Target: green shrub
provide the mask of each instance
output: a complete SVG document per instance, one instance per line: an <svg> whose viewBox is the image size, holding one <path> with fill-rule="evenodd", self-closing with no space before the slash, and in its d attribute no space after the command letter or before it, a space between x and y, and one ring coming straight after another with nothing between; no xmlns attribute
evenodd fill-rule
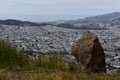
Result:
<svg viewBox="0 0 120 80"><path fill-rule="evenodd" d="M22 69L27 70L33 69L36 70L34 69L38 70L42 70L42 72L47 71L45 70L56 71L70 71L68 70L72 71L74 68L73 64L69 63L65 63L64 59L63 56L64 58L63 52L58 52L52 51L47 54L49 55L40 55L38 59L34 60L32 60L27 56L23 55L22 53L18 53L16 49L11 44L4 42L6 41L1 40L0 43L0 68L15 69L20 70L24 70Z"/></svg>
<svg viewBox="0 0 120 80"><path fill-rule="evenodd" d="M16 47L14 47L9 43L6 42L2 40L0 40L0 68L14 69L18 69L23 68L26 66L28 66L29 62L29 58L28 57L21 54L18 54L17 50L14 48Z"/></svg>

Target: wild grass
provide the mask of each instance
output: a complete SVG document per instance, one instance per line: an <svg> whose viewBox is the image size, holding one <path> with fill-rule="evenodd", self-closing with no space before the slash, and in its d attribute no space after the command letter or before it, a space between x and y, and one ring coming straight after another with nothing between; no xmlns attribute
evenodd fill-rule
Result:
<svg viewBox="0 0 120 80"><path fill-rule="evenodd" d="M0 40L0 68L15 69L23 68L28 66L29 64L30 59L26 56L21 54L18 54L17 50L14 48L16 47L14 47L9 43L6 42L2 40Z"/></svg>
<svg viewBox="0 0 120 80"><path fill-rule="evenodd" d="M34 60L31 60L28 56L18 53L14 47L10 44L5 42L1 40L0 43L0 80L120 80L120 74L106 74L108 73L93 74L95 73L91 74L79 73L79 74L75 72L75 64L70 62L66 62L64 59L64 55L60 52L50 52L49 55L40 55L38 59Z"/></svg>
<svg viewBox="0 0 120 80"><path fill-rule="evenodd" d="M75 74L68 72L64 71L60 71L52 73L45 73L47 72L41 73L39 72L37 73L33 71L29 72L28 72L21 74L23 75L18 74L14 75L16 74L13 72L8 74L7 77L4 77L3 75L2 80L120 80L120 74L105 74L107 73L95 74L96 73L92 74L88 74L90 75L83 73L79 73L81 74L73 73Z"/></svg>
<svg viewBox="0 0 120 80"><path fill-rule="evenodd" d="M3 69L1 68L7 69L22 70L38 70L45 71L43 70L47 71L45 70L56 71L64 71L69 70L69 64L72 65L72 63L67 63L65 62L63 56L64 58L64 56L62 52L58 52L52 51L49 53L47 54L49 55L40 55L38 59L34 60L31 59L27 56L22 53L18 53L16 49L9 43L5 43L7 42L1 40L0 43L0 68Z"/></svg>

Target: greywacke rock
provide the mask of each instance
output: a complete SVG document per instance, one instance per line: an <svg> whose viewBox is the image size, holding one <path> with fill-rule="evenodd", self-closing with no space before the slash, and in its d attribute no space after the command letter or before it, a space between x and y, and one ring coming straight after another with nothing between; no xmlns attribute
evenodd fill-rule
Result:
<svg viewBox="0 0 120 80"><path fill-rule="evenodd" d="M76 44L72 46L71 51L72 49L72 53L75 57L77 62L77 67L76 65L77 69L76 67L77 72L82 72L91 73L95 73L106 72L105 61L105 56L104 51L96 35L93 33L89 31L84 32L83 34Z"/></svg>

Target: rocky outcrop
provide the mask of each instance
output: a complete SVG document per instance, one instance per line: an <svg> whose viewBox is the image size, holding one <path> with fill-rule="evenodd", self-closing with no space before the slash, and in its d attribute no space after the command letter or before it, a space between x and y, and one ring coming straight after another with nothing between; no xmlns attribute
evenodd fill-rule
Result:
<svg viewBox="0 0 120 80"><path fill-rule="evenodd" d="M72 49L72 53L75 57L77 62L77 72L80 72L93 73L106 72L105 63L105 56L104 51L96 35L93 33L89 31L87 31L82 34L84 35L82 35L80 40L78 40L78 42L74 45L73 45L71 49Z"/></svg>

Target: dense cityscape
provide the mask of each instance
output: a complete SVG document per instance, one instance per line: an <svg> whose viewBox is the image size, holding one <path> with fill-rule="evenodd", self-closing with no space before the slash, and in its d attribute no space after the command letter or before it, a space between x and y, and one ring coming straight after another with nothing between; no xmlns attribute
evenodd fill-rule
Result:
<svg viewBox="0 0 120 80"><path fill-rule="evenodd" d="M71 25L76 26L72 28L70 27L70 22L64 21L56 21L56 24L55 22L47 25L35 26L23 25L25 26L9 25L1 24L0 27L0 39L5 40L11 43L16 47L19 52L21 52L21 51L31 56L35 56L33 57L36 58L40 55L38 54L45 54L49 52L50 51L61 51L69 55L71 54L71 46L77 42L80 38L80 37L83 32L88 30L95 33L98 37L104 49L106 56L106 62L109 67L113 67L111 68L117 70L120 66L120 45L120 21L119 19L115 19L107 22L89 23L72 23ZM58 26L61 25L63 26Z"/></svg>

